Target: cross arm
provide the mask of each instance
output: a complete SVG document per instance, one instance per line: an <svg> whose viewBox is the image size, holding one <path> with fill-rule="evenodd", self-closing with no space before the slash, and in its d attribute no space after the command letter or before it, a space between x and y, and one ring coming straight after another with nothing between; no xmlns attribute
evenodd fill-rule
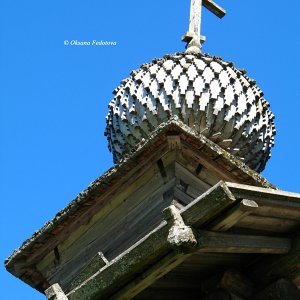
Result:
<svg viewBox="0 0 300 300"><path fill-rule="evenodd" d="M213 13L220 18L223 18L225 16L226 12L225 10L213 1L211 0L203 0L203 6L205 7Z"/></svg>

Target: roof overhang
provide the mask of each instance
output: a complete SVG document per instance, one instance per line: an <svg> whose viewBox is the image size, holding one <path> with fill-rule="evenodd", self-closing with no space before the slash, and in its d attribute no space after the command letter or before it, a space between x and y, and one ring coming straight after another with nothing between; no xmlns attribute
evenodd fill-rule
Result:
<svg viewBox="0 0 300 300"><path fill-rule="evenodd" d="M111 200L117 192L121 193L128 185L132 184L151 166L158 163L162 158L170 153L175 153L178 160L194 173L203 166L211 171L221 180L274 189L277 189L260 175L253 171L242 162L216 144L191 129L176 119L172 119L157 128L149 139L140 143L132 154L126 156L118 166L113 167L92 183L86 190L81 193L65 208L58 213L52 220L47 223L10 256L5 262L7 270L35 288L42 292L50 286L49 282L36 268L37 263L58 245L69 237L70 233L75 231L81 226L87 224L94 214L111 204Z"/></svg>
<svg viewBox="0 0 300 300"><path fill-rule="evenodd" d="M180 211L173 206L168 207L164 211L165 220L146 236L113 260L105 263L91 274L91 269L99 257L95 257L93 263L79 274L80 280L75 288L66 294L67 299L73 300L92 299L131 299L189 258L195 254L203 253L244 254L271 254L266 264L263 258L257 260L248 275L256 276L258 269L260 274L259 281L269 282L280 276L290 279L299 284L300 277L299 260L299 237L297 237L297 230L300 224L300 219L295 217L300 215L300 195L296 194L238 184L220 182ZM278 230L278 222L283 222L293 218L295 222L293 227L281 228L281 234L273 236ZM269 218L268 222L261 223L261 217ZM243 234L235 232L243 227Z"/></svg>

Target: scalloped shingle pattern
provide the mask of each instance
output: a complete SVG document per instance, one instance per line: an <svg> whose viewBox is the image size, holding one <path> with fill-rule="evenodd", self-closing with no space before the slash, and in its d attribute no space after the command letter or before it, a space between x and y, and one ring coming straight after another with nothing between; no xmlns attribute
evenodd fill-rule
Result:
<svg viewBox="0 0 300 300"><path fill-rule="evenodd" d="M124 155L131 152L142 139L146 139L157 126L175 116L196 131L207 137L229 152L236 156L253 169L259 172L263 170L270 155L270 150L274 143L275 130L274 121L274 116L269 109L269 103L263 98L263 94L255 82L247 76L245 71L234 67L232 63L224 61L221 58L198 54L177 53L173 55L167 55L160 59L154 59L151 63L142 65L139 69L131 72L131 77L122 81L120 86L114 92L115 96L109 105L109 111L106 119L107 125L105 133L107 137L110 149L113 153L115 163L119 163Z"/></svg>

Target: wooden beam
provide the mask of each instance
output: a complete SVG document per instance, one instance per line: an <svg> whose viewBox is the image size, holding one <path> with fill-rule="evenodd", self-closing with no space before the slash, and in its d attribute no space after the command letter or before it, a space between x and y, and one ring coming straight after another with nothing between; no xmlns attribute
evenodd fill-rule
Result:
<svg viewBox="0 0 300 300"><path fill-rule="evenodd" d="M116 294L109 298L109 300L118 300L131 299L137 295L156 281L172 270L184 261L191 254L179 254L175 252L172 252L165 257L146 271L138 275L136 279L132 281L125 287L118 292Z"/></svg>
<svg viewBox="0 0 300 300"><path fill-rule="evenodd" d="M190 225L194 227L198 227L208 222L216 217L227 207L234 204L236 200L223 181L221 181L211 188L188 205L180 212L186 224Z"/></svg>
<svg viewBox="0 0 300 300"><path fill-rule="evenodd" d="M291 241L287 238L283 238L263 236L242 235L222 233L213 232L209 231L198 230L198 244L199 252L224 253L252 253L275 254L279 254L288 253L291 248Z"/></svg>
<svg viewBox="0 0 300 300"><path fill-rule="evenodd" d="M166 222L162 222L159 226L132 246L111 262L104 268L96 273L82 284L68 293L67 296L69 300L96 299L104 299L135 278L137 273L139 273L151 266L168 253L170 252L170 246L168 243L166 238L168 234L169 229Z"/></svg>
<svg viewBox="0 0 300 300"><path fill-rule="evenodd" d="M167 136L167 140L169 148L169 150L181 149L181 141L180 136L179 134L169 135Z"/></svg>
<svg viewBox="0 0 300 300"><path fill-rule="evenodd" d="M73 289L77 287L94 274L109 263L107 259L104 256L102 252L98 252L92 260L88 264L72 282L70 286L71 289Z"/></svg>
<svg viewBox="0 0 300 300"><path fill-rule="evenodd" d="M218 175L223 180L225 180L231 182L235 182L238 180L236 176L232 174L227 170L223 168L219 166L221 165L214 161L209 157L198 149L194 149L189 145L185 143L181 143L184 145L183 150L183 154L184 158L189 159L187 158L191 157L195 159L209 170Z"/></svg>
<svg viewBox="0 0 300 300"><path fill-rule="evenodd" d="M247 216L258 208L258 206L256 202L252 200L243 199L242 201L231 209L221 217L215 221L213 227L209 226L210 230L217 231L226 231L232 227L242 219L246 216Z"/></svg>
<svg viewBox="0 0 300 300"><path fill-rule="evenodd" d="M282 190L266 188L259 187L236 183L230 182L226 182L226 184L230 190L235 196L236 197L242 199L250 199L255 200L259 205L259 200L265 200L263 199L272 200L270 199L277 200L281 200L286 202L286 204L289 204L290 202L298 204L300 208L300 194L282 191Z"/></svg>
<svg viewBox="0 0 300 300"><path fill-rule="evenodd" d="M226 10L225 10L213 1L211 0L203 0L203 6L213 13L214 14L220 18L223 18L226 14Z"/></svg>

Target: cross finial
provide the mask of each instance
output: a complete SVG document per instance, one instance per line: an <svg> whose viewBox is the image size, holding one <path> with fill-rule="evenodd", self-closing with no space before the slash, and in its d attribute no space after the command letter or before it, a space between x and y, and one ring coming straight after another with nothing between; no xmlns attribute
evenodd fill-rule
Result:
<svg viewBox="0 0 300 300"><path fill-rule="evenodd" d="M201 21L201 15L202 5L213 13L220 18L223 18L227 12L225 10L211 0L191 0L190 17L189 30L182 38L183 41L187 43L186 48L188 52L201 53L202 44L205 40L205 37L200 35Z"/></svg>

